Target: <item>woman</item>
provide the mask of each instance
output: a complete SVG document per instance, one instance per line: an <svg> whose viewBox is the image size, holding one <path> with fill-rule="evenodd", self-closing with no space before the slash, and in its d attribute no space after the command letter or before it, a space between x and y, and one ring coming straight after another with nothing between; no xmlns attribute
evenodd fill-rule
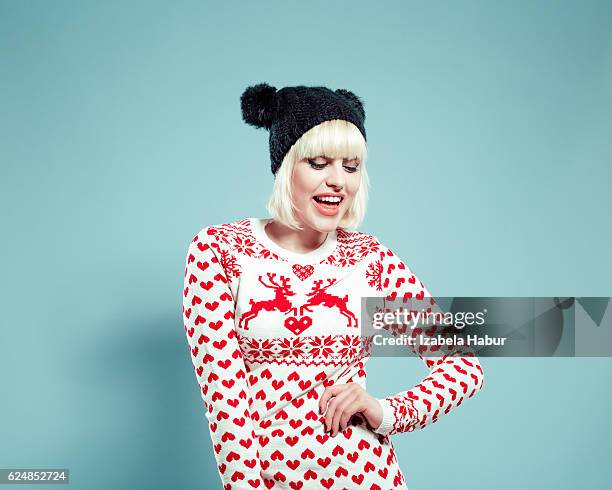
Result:
<svg viewBox="0 0 612 490"><path fill-rule="evenodd" d="M187 252L183 307L185 328L197 379L202 392L219 472L225 488L361 488L374 489L407 488L389 436L426 427L481 389L484 375L477 359L472 354L427 356L426 349L412 347L429 370L428 376L410 390L379 399L367 393L365 381L369 342L362 343L361 299L365 297L419 299L432 296L406 265L373 236L354 231L365 215L367 195L365 114L361 100L351 92L320 87L286 87L279 90L264 83L248 88L241 97L243 120L252 125L268 129L274 188L268 206L272 219L250 218L202 229L193 239ZM390 329L396 334L402 330L396 325Z"/></svg>

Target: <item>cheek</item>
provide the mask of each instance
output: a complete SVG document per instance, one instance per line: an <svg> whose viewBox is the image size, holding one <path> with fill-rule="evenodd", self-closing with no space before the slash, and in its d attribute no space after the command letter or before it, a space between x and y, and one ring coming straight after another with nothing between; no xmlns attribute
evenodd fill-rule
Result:
<svg viewBox="0 0 612 490"><path fill-rule="evenodd" d="M308 204L310 197L305 188L299 184L300 183L295 182L292 188L292 201L295 207L301 212L305 210Z"/></svg>
<svg viewBox="0 0 612 490"><path fill-rule="evenodd" d="M295 201L300 203L306 200L308 196L308 189L304 182L294 182L293 187L292 185L293 198Z"/></svg>
<svg viewBox="0 0 612 490"><path fill-rule="evenodd" d="M352 197L356 196L355 195L358 191L360 187L361 182L361 178L360 174L356 173L357 174L351 175L349 179L347 179L347 194L348 194Z"/></svg>
<svg viewBox="0 0 612 490"><path fill-rule="evenodd" d="M313 193L315 192L319 183L312 173L305 171L301 171L299 172L295 172L293 177L292 186L293 194L295 201L300 202L308 201Z"/></svg>

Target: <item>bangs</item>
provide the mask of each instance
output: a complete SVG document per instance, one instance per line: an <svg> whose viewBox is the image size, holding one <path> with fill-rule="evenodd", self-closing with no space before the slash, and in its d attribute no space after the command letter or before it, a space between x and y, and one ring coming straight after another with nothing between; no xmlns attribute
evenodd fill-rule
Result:
<svg viewBox="0 0 612 490"><path fill-rule="evenodd" d="M330 120L322 123L312 128L304 134L296 143L293 148L295 157L297 161L307 158L314 158L320 156L324 156L334 158L358 159L363 163L367 157L366 141L357 127L348 121L342 120Z"/></svg>

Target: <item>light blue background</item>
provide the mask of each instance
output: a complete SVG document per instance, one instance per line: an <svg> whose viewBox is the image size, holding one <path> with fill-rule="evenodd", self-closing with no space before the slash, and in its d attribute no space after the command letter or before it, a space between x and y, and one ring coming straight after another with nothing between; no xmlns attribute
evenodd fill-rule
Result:
<svg viewBox="0 0 612 490"><path fill-rule="evenodd" d="M69 467L74 489L188 489L221 487L181 321L181 288L188 241L203 227L249 216L265 216L264 205L271 187L266 133L242 123L238 98L246 86L266 80L277 87L300 84L348 88L363 98L366 105L372 191L368 217L362 229L377 236L408 263L435 296L611 296L612 66L612 3L591 1L457 2L376 2L1 1L0 6L0 137L2 228L2 328L0 332L0 467ZM612 487L611 359L483 359L486 386L477 396L423 431L394 436L393 440L410 489L600 489ZM368 388L377 397L407 389L427 374L422 364L414 359L371 359Z"/></svg>

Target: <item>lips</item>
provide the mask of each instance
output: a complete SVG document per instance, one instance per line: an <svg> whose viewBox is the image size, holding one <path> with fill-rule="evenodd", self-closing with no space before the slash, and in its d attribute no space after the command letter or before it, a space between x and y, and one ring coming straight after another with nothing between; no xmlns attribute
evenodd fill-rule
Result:
<svg viewBox="0 0 612 490"><path fill-rule="evenodd" d="M337 194L320 194L312 198L316 209L322 214L326 216L333 216L339 213L339 209L341 204L344 199L344 196Z"/></svg>

